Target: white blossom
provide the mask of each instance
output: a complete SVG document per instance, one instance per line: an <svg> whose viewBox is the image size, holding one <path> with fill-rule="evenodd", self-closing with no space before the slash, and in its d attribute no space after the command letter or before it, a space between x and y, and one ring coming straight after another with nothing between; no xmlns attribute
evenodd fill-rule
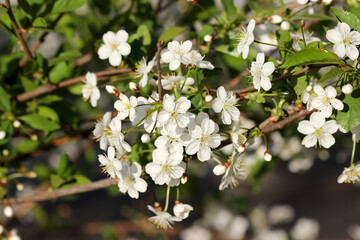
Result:
<svg viewBox="0 0 360 240"><path fill-rule="evenodd" d="M151 140L151 138L149 134L145 133L146 134L142 134L141 139L142 143L146 143L145 144L150 142Z"/></svg>
<svg viewBox="0 0 360 240"><path fill-rule="evenodd" d="M125 139L124 135L121 130L122 130L122 124L121 120L117 117L116 117L112 119L110 123L110 128L108 138L109 142L111 146L115 146L118 149L124 148L127 152L131 152L131 147L126 141L125 143Z"/></svg>
<svg viewBox="0 0 360 240"><path fill-rule="evenodd" d="M8 240L21 240L20 236L19 236L17 231L16 229L12 229L7 237Z"/></svg>
<svg viewBox="0 0 360 240"><path fill-rule="evenodd" d="M324 89L319 85L315 85L314 87L314 91L317 96L312 99L312 104L311 102L312 107L316 109L321 111L321 112L326 118L331 116L333 108L340 111L344 109L344 105L340 100L336 99L336 97L337 93L335 88L331 86L329 86Z"/></svg>
<svg viewBox="0 0 360 240"><path fill-rule="evenodd" d="M217 113L221 113L221 118L223 123L229 125L230 125L232 121L238 121L240 116L240 110L234 106L237 104L238 100L233 92L228 92L227 94L225 88L222 86L217 89L217 96L218 97L213 100L212 105L213 110Z"/></svg>
<svg viewBox="0 0 360 240"><path fill-rule="evenodd" d="M268 216L270 224L277 225L277 224L288 223L292 221L295 215L294 209L289 205L276 205L272 206L268 213Z"/></svg>
<svg viewBox="0 0 360 240"><path fill-rule="evenodd" d="M273 62L266 62L265 64L265 54L263 53L258 53L256 58L256 62L252 62L250 72L253 78L253 82L254 86L259 92L262 87L265 91L271 90L270 89L272 85L270 80L268 76L269 76L274 72L275 66Z"/></svg>
<svg viewBox="0 0 360 240"><path fill-rule="evenodd" d="M208 34L204 36L204 41L207 42L207 43L212 41L212 36Z"/></svg>
<svg viewBox="0 0 360 240"><path fill-rule="evenodd" d="M15 128L19 128L21 126L21 122L19 120L15 120L13 123L13 127Z"/></svg>
<svg viewBox="0 0 360 240"><path fill-rule="evenodd" d="M118 182L118 186L120 191L125 194L127 192L131 198L133 198L138 199L139 195L139 191L140 192L144 193L147 189L147 185L146 181L141 178L140 177L140 176L142 172L141 165L136 162L135 162L130 165L126 163L121 171L121 174L122 178L120 178Z"/></svg>
<svg viewBox="0 0 360 240"><path fill-rule="evenodd" d="M302 92L301 99L304 104L306 104L306 108L309 112L310 111L313 109L313 105L312 104L313 100L317 95L313 90L313 89L312 85L308 85L305 90Z"/></svg>
<svg viewBox="0 0 360 240"><path fill-rule="evenodd" d="M308 148L315 146L318 143L325 148L330 148L335 142L335 138L331 135L338 130L338 125L335 120L332 120L325 122L325 118L320 112L315 112L310 115L310 120L304 120L299 123L297 130L301 133L306 135L302 141L302 145Z"/></svg>
<svg viewBox="0 0 360 240"><path fill-rule="evenodd" d="M304 38L306 43L307 44L308 44L312 42L319 41L320 41L320 38L316 37L312 37L313 33L309 32L304 32L304 37L300 31L299 31L295 33L290 33L293 40L293 46L292 46L295 51L300 51L301 49L299 42L304 42Z"/></svg>
<svg viewBox="0 0 360 240"><path fill-rule="evenodd" d="M100 97L100 91L97 87L97 78L95 74L96 73L92 73L88 72L87 73L85 76L85 84L84 84L82 89L82 93L84 100L88 100L90 97L91 106L95 108Z"/></svg>
<svg viewBox="0 0 360 240"><path fill-rule="evenodd" d="M344 183L355 183L356 181L360 181L360 164L354 165L353 163L349 168L345 168L341 175L339 176L337 181L338 181L339 184Z"/></svg>
<svg viewBox="0 0 360 240"><path fill-rule="evenodd" d="M137 105L137 99L135 96L131 96L129 99L125 94L120 93L119 98L119 100L115 101L114 106L114 107L118 112L118 113L117 117L121 120L123 120L129 116L130 121L134 121L135 115L136 113L135 108Z"/></svg>
<svg viewBox="0 0 360 240"><path fill-rule="evenodd" d="M14 213L13 209L10 205L6 205L3 210L4 215L9 218L13 217Z"/></svg>
<svg viewBox="0 0 360 240"><path fill-rule="evenodd" d="M2 130L0 132L0 140L4 139L6 136L6 132Z"/></svg>
<svg viewBox="0 0 360 240"><path fill-rule="evenodd" d="M237 38L239 42L237 46L238 55L239 54L243 53L242 54L243 59L246 59L248 56L249 51L249 47L254 41L254 35L253 33L255 26L256 23L254 19L251 19L248 24L247 29L243 29L237 34Z"/></svg>
<svg viewBox="0 0 360 240"><path fill-rule="evenodd" d="M119 30L116 34L113 32L109 31L103 35L102 39L103 39L104 43L98 50L98 54L100 59L104 60L105 59L109 59L109 63L113 66L119 66L122 60L122 56L126 56L130 54L131 48L131 46L126 42L128 39L128 33L124 30Z"/></svg>
<svg viewBox="0 0 360 240"><path fill-rule="evenodd" d="M182 62L186 65L190 65L195 66L199 68L207 69L211 70L215 68L214 67L209 61L205 61L203 60L204 56L201 55L198 51L194 50L193 50L182 56Z"/></svg>
<svg viewBox="0 0 360 240"><path fill-rule="evenodd" d="M161 55L161 60L166 63L169 63L169 69L173 71L174 71L179 68L180 64L183 63L182 57L190 51L192 47L192 43L190 40L180 43L175 40L168 43L167 48Z"/></svg>
<svg viewBox="0 0 360 240"><path fill-rule="evenodd" d="M158 148L164 148L169 150L169 152L178 152L183 153L183 147L188 145L191 140L191 138L189 134L182 128L177 128L173 131L167 131L166 128L162 127L160 129L161 136L160 136L156 139L154 145Z"/></svg>
<svg viewBox="0 0 360 240"><path fill-rule="evenodd" d="M180 90L183 85L184 85L182 91L187 91L189 86L193 85L195 83L193 78L190 77L186 78L183 76L179 75L175 76L176 75L172 75L162 79L162 85L163 89L168 90L172 90L176 89ZM184 84L185 81L185 86Z"/></svg>
<svg viewBox="0 0 360 240"><path fill-rule="evenodd" d="M282 22L283 20L281 16L279 15L272 15L271 18L271 23L276 24L278 24Z"/></svg>
<svg viewBox="0 0 360 240"><path fill-rule="evenodd" d="M211 102L213 99L214 98L210 95L206 95L205 98L205 102Z"/></svg>
<svg viewBox="0 0 360 240"><path fill-rule="evenodd" d="M145 58L143 57L141 61L136 65L135 76L137 78L141 78L139 82L140 87L144 87L147 85L148 81L148 73L151 72L151 71L154 66L156 58L155 57L150 61L147 63Z"/></svg>
<svg viewBox="0 0 360 240"><path fill-rule="evenodd" d="M246 176L246 171L245 167L244 158L245 154L243 153L240 154L234 151L230 159L230 163L223 177L219 186L219 190L223 190L229 187L234 188L240 183L238 182L244 180Z"/></svg>
<svg viewBox="0 0 360 240"><path fill-rule="evenodd" d="M155 109L154 103L158 101L158 95L157 93L153 93L149 98L150 99L146 99L143 97L139 97L137 101L137 104L135 117L131 123L135 126L135 125L139 126L144 125L144 130L145 128L146 132L151 133L154 129L156 127L160 124L159 123L157 119L158 113Z"/></svg>
<svg viewBox="0 0 360 240"><path fill-rule="evenodd" d="M359 52L356 46L360 44L360 33L356 31L351 31L351 30L348 24L343 22L339 22L335 28L327 31L326 33L326 37L330 42L334 43L333 50L339 57L344 57L346 54L351 60L355 60L359 56Z"/></svg>
<svg viewBox="0 0 360 240"><path fill-rule="evenodd" d="M319 223L315 220L307 218L302 218L298 219L294 226L291 230L291 235L294 240L313 240L317 239L319 231Z"/></svg>
<svg viewBox="0 0 360 240"><path fill-rule="evenodd" d="M194 210L192 206L188 204L179 203L174 206L173 211L175 216L180 218L182 219L186 219L189 215L190 211L192 211Z"/></svg>
<svg viewBox="0 0 360 240"><path fill-rule="evenodd" d="M205 228L195 225L194 225L189 228L187 228L184 230L180 232L180 239L183 240L200 240L198 239L205 240L210 240L212 239L211 235L212 236L211 232Z"/></svg>
<svg viewBox="0 0 360 240"><path fill-rule="evenodd" d="M280 29L284 31L286 31L290 30L290 26L291 26L289 22L287 21L282 21L280 25Z"/></svg>
<svg viewBox="0 0 360 240"><path fill-rule="evenodd" d="M100 142L100 149L104 150L104 152L109 144L107 134L109 131L109 126L111 119L112 113L110 112L106 112L102 118L96 122L94 131L93 132L95 140Z"/></svg>
<svg viewBox="0 0 360 240"><path fill-rule="evenodd" d="M267 150L264 154L264 160L269 162L270 161L272 160L272 156Z"/></svg>
<svg viewBox="0 0 360 240"><path fill-rule="evenodd" d="M217 164L213 169L213 173L218 176L219 176L224 174L226 170L226 166L222 164Z"/></svg>
<svg viewBox="0 0 360 240"><path fill-rule="evenodd" d="M115 151L114 147L110 146L108 149L107 153L107 157L105 154L105 156L100 154L98 155L98 159L101 164L102 168L103 166L103 171L107 173L111 178L115 178L117 175L120 179L121 177L120 169L121 171L123 167L123 166L121 161L115 157Z"/></svg>
<svg viewBox="0 0 360 240"><path fill-rule="evenodd" d="M218 132L218 128L217 124L213 121L209 119L208 115L202 112L197 115L195 124L191 126L189 130L192 141L186 146L186 153L192 155L196 153L199 160L203 162L209 160L211 155L211 148L215 148L219 146L221 142L220 135L216 133Z"/></svg>
<svg viewBox="0 0 360 240"><path fill-rule="evenodd" d="M138 89L138 87L136 83L134 82L130 82L129 85L130 90L135 91L139 90Z"/></svg>
<svg viewBox="0 0 360 240"><path fill-rule="evenodd" d="M185 171L185 162L182 161L183 155L179 152L175 152L169 153L167 149L158 149L160 148L154 150L152 154L153 162L147 164L145 168L146 173L148 173L154 181L156 185L157 184L161 185L165 184L171 185L170 181L174 179L180 179Z"/></svg>
<svg viewBox="0 0 360 240"><path fill-rule="evenodd" d="M351 94L353 90L353 88L352 84L345 84L342 88L342 92L345 94Z"/></svg>
<svg viewBox="0 0 360 240"><path fill-rule="evenodd" d="M154 216L149 218L148 220L153 223L159 228L166 230L169 228L172 229L172 227L171 225L175 223L173 222L178 222L182 221L182 219L178 217L173 216L167 212L157 210L152 207L153 206L147 205L148 209L156 215Z"/></svg>

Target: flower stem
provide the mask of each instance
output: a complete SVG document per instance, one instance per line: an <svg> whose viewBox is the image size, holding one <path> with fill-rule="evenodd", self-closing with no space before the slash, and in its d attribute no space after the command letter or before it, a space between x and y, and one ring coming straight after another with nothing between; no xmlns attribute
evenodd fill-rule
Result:
<svg viewBox="0 0 360 240"><path fill-rule="evenodd" d="M167 188L166 197L166 201L164 209L164 211L165 213L168 209L169 200L170 194L170 187L168 184Z"/></svg>
<svg viewBox="0 0 360 240"><path fill-rule="evenodd" d="M177 187L177 189L176 200L179 200L179 193L180 195L179 187Z"/></svg>
<svg viewBox="0 0 360 240"><path fill-rule="evenodd" d="M354 133L353 135L353 146L351 158L351 165L349 166L353 166L354 156L355 156L356 142L356 138L354 137Z"/></svg>
<svg viewBox="0 0 360 240"><path fill-rule="evenodd" d="M293 53L294 53L294 51L281 47L275 44L268 43L262 42L258 40L254 40L255 43L259 43L260 44L272 46L276 47L281 50L287 51Z"/></svg>
<svg viewBox="0 0 360 240"><path fill-rule="evenodd" d="M302 28L301 26L301 32L303 40L305 47L306 48L307 47L305 39L304 30L303 26Z"/></svg>

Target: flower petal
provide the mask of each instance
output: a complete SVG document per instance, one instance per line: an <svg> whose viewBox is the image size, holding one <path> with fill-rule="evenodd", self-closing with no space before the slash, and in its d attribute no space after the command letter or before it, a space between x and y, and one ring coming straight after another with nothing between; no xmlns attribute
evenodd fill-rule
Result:
<svg viewBox="0 0 360 240"><path fill-rule="evenodd" d="M116 51L112 51L112 53L110 55L109 59L109 63L113 66L119 66L121 62L122 58L120 54Z"/></svg>

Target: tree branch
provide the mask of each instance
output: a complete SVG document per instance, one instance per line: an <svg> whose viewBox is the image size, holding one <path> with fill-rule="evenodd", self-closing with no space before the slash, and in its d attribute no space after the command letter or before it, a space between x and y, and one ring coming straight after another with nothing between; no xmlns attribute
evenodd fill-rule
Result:
<svg viewBox="0 0 360 240"><path fill-rule="evenodd" d="M8 10L8 14L10 18L11 22L11 23L18 38L19 39L23 49L25 51L27 58L32 59L34 59L31 52L30 51L25 41L23 35L22 37L22 32L17 23L12 11L11 5L9 0L5 0L5 5Z"/></svg>
<svg viewBox="0 0 360 240"><path fill-rule="evenodd" d="M156 59L157 63L158 81L158 90L159 100L161 103L162 99L162 87L161 78L162 72L160 62L160 57L161 51L165 43L164 40L160 40L157 45Z"/></svg>
<svg viewBox="0 0 360 240"><path fill-rule="evenodd" d="M22 102L38 96L42 95L46 93L51 92L57 89L63 88L80 82L86 77L84 76L79 76L81 77L77 77L64 81L63 81L58 84L53 84L48 82L47 84L36 89L32 91L21 94L17 96L17 101ZM133 71L133 69L129 68L125 68L127 69L122 69L108 70L95 73L96 75L99 79L97 80L104 80L109 78L109 77L125 73L128 73Z"/></svg>
<svg viewBox="0 0 360 240"><path fill-rule="evenodd" d="M0 205L9 204L20 204L30 202L39 202L57 198L70 195L92 191L109 187L117 184L117 180L108 178L109 179L104 179L93 182L86 184L67 188L63 189L55 190L51 192L45 192L33 195L25 196L14 198L5 199L0 201Z"/></svg>

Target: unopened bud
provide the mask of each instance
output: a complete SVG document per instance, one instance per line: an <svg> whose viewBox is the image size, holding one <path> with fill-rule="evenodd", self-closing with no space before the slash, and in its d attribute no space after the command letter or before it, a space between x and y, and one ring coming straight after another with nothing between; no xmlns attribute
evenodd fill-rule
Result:
<svg viewBox="0 0 360 240"><path fill-rule="evenodd" d="M282 22L282 17L279 15L272 15L270 18L271 23L276 24L278 24Z"/></svg>
<svg viewBox="0 0 360 240"><path fill-rule="evenodd" d="M211 102L213 99L214 98L210 95L206 95L205 98L205 102Z"/></svg>
<svg viewBox="0 0 360 240"><path fill-rule="evenodd" d="M342 87L342 92L345 94L351 94L353 90L353 88L352 84L347 84Z"/></svg>
<svg viewBox="0 0 360 240"><path fill-rule="evenodd" d="M2 155L5 157L9 156L9 150L8 149L4 149L2 152Z"/></svg>
<svg viewBox="0 0 360 240"><path fill-rule="evenodd" d="M322 4L326 5L330 5L332 2L332 0L322 0L321 3Z"/></svg>
<svg viewBox="0 0 360 240"><path fill-rule="evenodd" d="M300 21L300 25L298 25L302 28L305 27L305 22L306 21L302 20Z"/></svg>
<svg viewBox="0 0 360 240"><path fill-rule="evenodd" d="M188 175L185 173L184 173L181 178L181 183L184 184L188 181Z"/></svg>
<svg viewBox="0 0 360 240"><path fill-rule="evenodd" d="M204 41L207 42L211 42L212 40L212 36L208 34L204 36Z"/></svg>
<svg viewBox="0 0 360 240"><path fill-rule="evenodd" d="M288 31L290 28L290 23L286 21L283 21L280 26L281 30L286 31Z"/></svg>
<svg viewBox="0 0 360 240"><path fill-rule="evenodd" d="M173 205L175 205L182 203L178 200L175 200L175 204Z"/></svg>
<svg viewBox="0 0 360 240"><path fill-rule="evenodd" d="M264 156L264 160L269 162L270 161L272 160L272 156L269 151L265 151Z"/></svg>
<svg viewBox="0 0 360 240"><path fill-rule="evenodd" d="M13 123L13 127L18 128L21 126L21 122L17 120L16 119Z"/></svg>
<svg viewBox="0 0 360 240"><path fill-rule="evenodd" d="M119 95L119 93L117 89L115 89L117 88L111 85L106 85L106 87L105 87L108 93L115 96L116 97L120 96Z"/></svg>
<svg viewBox="0 0 360 240"><path fill-rule="evenodd" d="M17 184L16 182L16 186L17 190L22 191L24 189L24 185L23 184L18 182Z"/></svg>
<svg viewBox="0 0 360 240"><path fill-rule="evenodd" d="M133 91L137 92L139 89L136 83L134 82L130 82L129 84L129 88Z"/></svg>
<svg viewBox="0 0 360 240"><path fill-rule="evenodd" d="M0 140L4 139L6 136L6 132L4 131L0 131Z"/></svg>
<svg viewBox="0 0 360 240"><path fill-rule="evenodd" d="M36 134L32 134L30 137L31 140L33 141L37 141L38 140L38 136Z"/></svg>
<svg viewBox="0 0 360 240"><path fill-rule="evenodd" d="M31 171L29 172L27 172L26 175L27 178L36 178L37 176L37 174L35 172Z"/></svg>
<svg viewBox="0 0 360 240"><path fill-rule="evenodd" d="M3 210L3 212L6 217L11 218L13 215L14 214L13 209L10 205L6 205Z"/></svg>
<svg viewBox="0 0 360 240"><path fill-rule="evenodd" d="M223 175L225 173L226 169L227 168L223 165L217 164L219 165L216 165L213 169L213 173L218 176Z"/></svg>
<svg viewBox="0 0 360 240"><path fill-rule="evenodd" d="M154 202L154 206L155 210L161 211L162 209L162 208L159 202Z"/></svg>
<svg viewBox="0 0 360 240"><path fill-rule="evenodd" d="M241 144L237 149L238 152L241 153L245 151L245 144Z"/></svg>
<svg viewBox="0 0 360 240"><path fill-rule="evenodd" d="M151 139L149 134L146 133L142 135L141 138L142 143L149 143Z"/></svg>
<svg viewBox="0 0 360 240"><path fill-rule="evenodd" d="M312 91L312 85L311 87L310 85L306 87L306 91L308 92Z"/></svg>

